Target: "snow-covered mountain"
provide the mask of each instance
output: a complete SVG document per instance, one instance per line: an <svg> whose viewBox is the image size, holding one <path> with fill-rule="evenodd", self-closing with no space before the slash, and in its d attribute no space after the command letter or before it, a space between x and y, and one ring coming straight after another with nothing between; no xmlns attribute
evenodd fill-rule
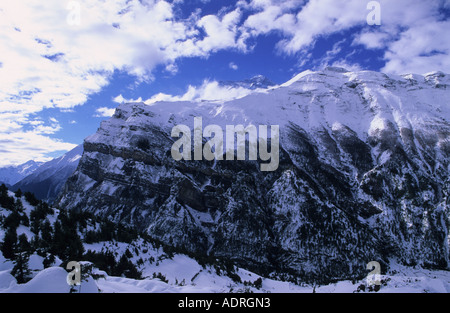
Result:
<svg viewBox="0 0 450 313"><path fill-rule="evenodd" d="M266 77L262 75L258 75L248 79L247 79L240 81L220 81L218 85L228 87L235 88L239 88L239 87L251 90L263 89L267 89L276 85L276 84L271 81Z"/></svg>
<svg viewBox="0 0 450 313"><path fill-rule="evenodd" d="M305 281L326 282L336 280L360 278L367 273L366 264L377 260L386 271L393 260L404 265L449 269L450 119L450 75L438 72L427 75L388 75L371 71L350 72L340 68L328 68L322 71L301 73L283 85L255 92L245 97L227 102L162 102L151 105L140 103L120 104L112 118L102 123L97 132L84 141L84 153L75 174L69 178L62 194L56 202L60 207L87 212L136 226L162 242L198 255L212 255L231 260L237 265L262 275L277 272ZM175 161L171 156L171 147L175 140L171 135L172 128L179 124L189 125L193 131L194 117L202 117L204 125L219 125L225 130L227 125L280 125L280 156L278 169L273 172L260 172L259 161Z"/></svg>
<svg viewBox="0 0 450 313"><path fill-rule="evenodd" d="M35 194L38 199L44 200L51 202L55 199L61 190L69 176L71 176L77 167L80 159L83 153L83 146L79 145L70 151L59 157L44 163L38 168L30 174L16 183L10 188L14 191L20 189L23 191L29 191Z"/></svg>
<svg viewBox="0 0 450 313"><path fill-rule="evenodd" d="M23 164L16 166L11 166L0 168L0 182L11 186L32 173L44 162L36 162L31 160Z"/></svg>

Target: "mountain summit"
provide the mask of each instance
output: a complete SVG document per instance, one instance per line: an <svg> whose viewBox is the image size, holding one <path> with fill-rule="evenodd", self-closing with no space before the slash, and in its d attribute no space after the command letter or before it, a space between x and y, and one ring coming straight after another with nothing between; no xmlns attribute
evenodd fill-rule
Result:
<svg viewBox="0 0 450 313"><path fill-rule="evenodd" d="M198 254L227 258L241 266L263 274L276 272L300 277L306 281L324 282L359 277L367 274L366 265L372 261L378 261L385 270L391 260L407 265L417 265L445 269L449 267L450 121L450 76L439 72L423 75L388 75L372 71L350 72L340 68L328 68L322 71L301 73L285 84L225 103L161 102L150 105L139 103L120 104L111 120L103 121L97 132L84 140L84 152L77 169L67 182L63 193L56 202L62 207L89 212L135 226L167 244ZM202 117L203 125L217 125L225 129L227 125L278 125L280 130L279 168L272 172L261 172L257 161L175 161L171 156L171 148L176 138L171 137L171 129L178 124L189 125L193 131L193 117Z"/></svg>
<svg viewBox="0 0 450 313"><path fill-rule="evenodd" d="M240 81L220 81L218 85L235 88L241 87L247 89L253 90L260 89L267 89L267 88L275 86L276 84L269 80L269 79L262 75L258 75L248 79L247 79Z"/></svg>

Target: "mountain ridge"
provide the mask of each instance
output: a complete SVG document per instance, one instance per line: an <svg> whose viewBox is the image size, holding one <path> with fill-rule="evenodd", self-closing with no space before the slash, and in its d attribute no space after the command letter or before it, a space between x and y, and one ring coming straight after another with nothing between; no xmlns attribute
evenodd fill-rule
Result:
<svg viewBox="0 0 450 313"><path fill-rule="evenodd" d="M61 156L42 164L35 171L23 178L12 186L11 190L15 191L19 189L26 191L33 192L38 199L52 202L57 196L68 178L75 170L83 152L83 146L79 145Z"/></svg>
<svg viewBox="0 0 450 313"><path fill-rule="evenodd" d="M219 85L228 87L233 88L243 88L251 90L262 89L267 89L271 87L276 86L276 84L271 81L266 77L262 75L256 75L251 78L240 81L219 81Z"/></svg>
<svg viewBox="0 0 450 313"><path fill-rule="evenodd" d="M444 269L449 265L449 221L450 108L448 101L450 76L440 72L424 75L390 75L369 71L351 72L338 68L328 68L318 72L303 72L284 84L224 103L161 102L150 105L142 103L121 104L111 119L103 122L97 132L85 139L83 156L76 171L69 179L56 203L60 206L107 216L114 221L132 224L164 242L195 253L216 255L235 261L238 265L260 273L276 271L295 275L307 280L322 282L364 275L366 263L377 259L385 269L393 257L405 265L417 264ZM174 139L170 135L171 128L180 124L193 126L193 116L202 116L204 125L215 124L225 129L225 125L280 125L280 165L278 171L262 174L256 161L174 161L169 155Z"/></svg>
<svg viewBox="0 0 450 313"><path fill-rule="evenodd" d="M0 168L0 182L2 182L9 186L11 186L32 173L41 165L45 162L36 162L31 160L20 165L14 166L9 166Z"/></svg>

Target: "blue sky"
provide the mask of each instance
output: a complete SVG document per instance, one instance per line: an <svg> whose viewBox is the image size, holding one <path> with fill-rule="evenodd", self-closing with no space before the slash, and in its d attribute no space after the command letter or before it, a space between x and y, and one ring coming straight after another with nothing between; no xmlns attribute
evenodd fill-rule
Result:
<svg viewBox="0 0 450 313"><path fill-rule="evenodd" d="M214 98L227 99L244 95L249 91L240 89L232 90L217 85L219 81L242 80L262 74L278 85L305 70L319 70L327 66L341 66L353 70L373 70L397 74L412 73L423 74L434 71L450 72L450 36L446 36L450 27L450 0L384 0L376 1L354 0L228 0L224 1L204 0L122 0L94 1L26 0L0 3L0 166L23 163L29 160L49 160L82 143L85 137L95 132L101 121L108 118L120 102L141 100L149 104L158 100L197 100Z"/></svg>

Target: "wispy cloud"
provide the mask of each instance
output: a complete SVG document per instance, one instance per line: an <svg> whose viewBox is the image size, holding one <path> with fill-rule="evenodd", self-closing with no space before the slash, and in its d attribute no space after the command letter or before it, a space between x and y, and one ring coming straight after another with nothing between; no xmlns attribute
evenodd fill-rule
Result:
<svg viewBox="0 0 450 313"><path fill-rule="evenodd" d="M233 70L238 70L239 67L234 62L230 62L229 64L229 68Z"/></svg>
<svg viewBox="0 0 450 313"><path fill-rule="evenodd" d="M37 130L6 133L0 131L0 140L2 148L1 155L1 165L8 165L12 164L16 165L24 163L32 159L36 161L48 161L51 159L48 154L58 151L67 151L73 149L76 145L74 144L66 143L48 136L50 134L52 134L54 129L46 129L42 126L38 126Z"/></svg>

